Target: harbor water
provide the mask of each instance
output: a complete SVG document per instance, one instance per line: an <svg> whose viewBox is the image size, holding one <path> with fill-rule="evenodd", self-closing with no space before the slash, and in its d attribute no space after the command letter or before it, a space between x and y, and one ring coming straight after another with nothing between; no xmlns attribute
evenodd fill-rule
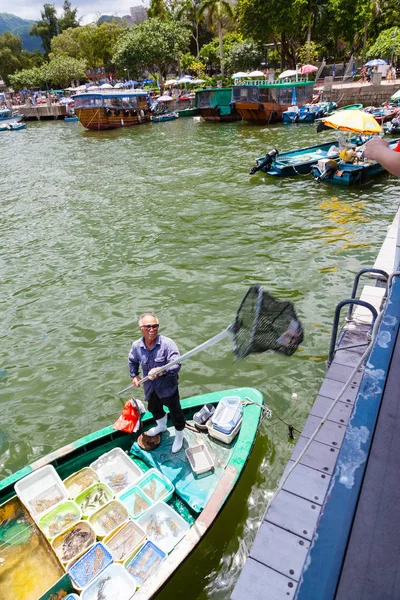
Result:
<svg viewBox="0 0 400 600"><path fill-rule="evenodd" d="M298 437L323 379L335 305L350 294L354 275L360 268L372 266L397 208L400 181L386 174L365 188L341 188L313 182L311 175L277 179L260 173L247 175L256 157L275 147L283 151L336 138L333 132L316 133L315 125L255 127L244 123L220 124L187 119L105 132L86 132L79 123L49 122L29 123L23 132L3 132L0 153L0 266L1 288L0 317L0 474L2 478L53 450L116 421L122 406L117 391L130 384L127 357L132 341L140 336L136 320L143 311L154 310L160 319L162 333L174 339L183 353L223 330L231 323L248 286L258 282L279 299L293 301L305 331L304 343L292 358L270 353L235 360L229 339L183 363L180 376L181 397L240 386L258 387L273 415L262 422L251 458L229 504L197 550L158 597L162 598L227 599L234 585L273 490L292 451L287 424L292 424Z"/></svg>

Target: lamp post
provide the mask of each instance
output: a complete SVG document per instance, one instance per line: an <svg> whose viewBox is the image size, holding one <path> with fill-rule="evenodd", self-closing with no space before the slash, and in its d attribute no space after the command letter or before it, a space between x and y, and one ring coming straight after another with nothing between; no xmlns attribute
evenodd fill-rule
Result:
<svg viewBox="0 0 400 600"><path fill-rule="evenodd" d="M127 74L128 78L129 81L130 79L130 77L128 68L124 68L124 70Z"/></svg>

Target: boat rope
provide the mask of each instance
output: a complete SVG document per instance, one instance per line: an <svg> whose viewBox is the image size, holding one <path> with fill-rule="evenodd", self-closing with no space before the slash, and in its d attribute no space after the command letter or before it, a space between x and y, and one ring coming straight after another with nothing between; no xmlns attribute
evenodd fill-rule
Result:
<svg viewBox="0 0 400 600"><path fill-rule="evenodd" d="M91 124L95 117L99 115L100 109L98 109L94 114L92 118L89 122L86 127L87 127Z"/></svg>
<svg viewBox="0 0 400 600"><path fill-rule="evenodd" d="M276 488L268 502L266 513L279 493L283 488L288 479L308 450L331 413L348 388L356 374L368 357L371 351L376 338L383 314L383 306L374 324L370 342L364 352L337 396L333 401L331 405L308 440L298 457L282 478L277 488ZM388 284L388 290L391 286L392 279L396 275L400 275L400 272L391 274Z"/></svg>

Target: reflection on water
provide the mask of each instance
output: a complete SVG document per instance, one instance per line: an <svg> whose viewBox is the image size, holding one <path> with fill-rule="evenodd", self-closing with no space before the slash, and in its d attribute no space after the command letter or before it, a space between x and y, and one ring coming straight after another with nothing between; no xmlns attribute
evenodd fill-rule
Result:
<svg viewBox="0 0 400 600"><path fill-rule="evenodd" d="M323 377L335 304L348 296L357 270L372 265L397 205L399 180L385 175L366 188L339 189L316 184L311 177L272 178L261 173L249 178L248 170L256 158L275 146L281 151L334 139L334 133L316 134L314 125L257 127L242 123L220 125L180 119L169 122L111 132L84 132L79 123L73 128L62 122L28 123L26 130L8 138L0 150L0 272L4 302L0 303L1 362L0 367L0 466L3 477L60 446L114 422L122 408L116 392L130 383L126 359L132 341L138 337L137 316L148 309L158 312L162 333L175 339L182 353L220 332L231 323L248 286L258 282L278 298L292 300L305 330L305 341L291 359L277 354L253 355L240 362L235 360L228 340L184 362L179 380L182 397L237 386L253 386L261 390L273 414L301 430ZM278 481L293 447L287 441L286 426L275 417L259 433L252 457L224 515L205 539L200 552L201 562L191 561L193 573L199 573L198 597L222 597L234 580L264 511L267 497ZM187 589L194 598L192 573L188 569L168 592Z"/></svg>
<svg viewBox="0 0 400 600"><path fill-rule="evenodd" d="M0 506L0 598L14 600L36 600L54 584L64 573L54 554L50 549L44 537L18 499L14 498Z"/></svg>

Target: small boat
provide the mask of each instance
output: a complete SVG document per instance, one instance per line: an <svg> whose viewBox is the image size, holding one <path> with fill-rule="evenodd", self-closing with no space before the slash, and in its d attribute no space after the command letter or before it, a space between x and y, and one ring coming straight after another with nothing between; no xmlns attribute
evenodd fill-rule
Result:
<svg viewBox="0 0 400 600"><path fill-rule="evenodd" d="M352 105L347 105L336 109L337 111L350 110L360 110L363 108L363 104L350 104Z"/></svg>
<svg viewBox="0 0 400 600"><path fill-rule="evenodd" d="M26 128L26 124L25 123L17 122L7 122L9 123L5 124L0 123L0 131L18 131Z"/></svg>
<svg viewBox="0 0 400 600"><path fill-rule="evenodd" d="M384 133L388 135L400 135L400 119L396 117L394 117L391 121L384 124L383 127Z"/></svg>
<svg viewBox="0 0 400 600"><path fill-rule="evenodd" d="M8 123L9 122L20 122L24 117L24 115L12 110L7 108L2 108L4 109L0 109L0 125L3 125Z"/></svg>
<svg viewBox="0 0 400 600"><path fill-rule="evenodd" d="M65 122L75 122L79 121L79 119L77 115L68 115L70 116L66 116L64 119Z"/></svg>
<svg viewBox="0 0 400 600"><path fill-rule="evenodd" d="M228 88L208 88L201 90L197 90L195 93L195 107L198 108L200 116L206 121L231 122L241 120L241 117L232 101L232 88Z"/></svg>
<svg viewBox="0 0 400 600"><path fill-rule="evenodd" d="M195 107L192 108L182 109L176 111L179 115L179 117L189 117L198 116L199 114L199 109Z"/></svg>
<svg viewBox="0 0 400 600"><path fill-rule="evenodd" d="M205 431L185 430L185 447L170 460L164 458L170 455L173 435L169 429L161 435L161 446L151 451L142 450L137 442L138 434L127 434L109 427L88 435L54 452L0 481L0 598L24 600L59 598L84 589L82 598L107 598L101 593L93 594L92 587L97 585L102 574L113 581L114 573L126 580L128 588L120 597L147 600L156 596L158 592L193 552L229 502L229 497L243 472L255 441L263 406L263 396L258 390L251 388L237 388L186 398L181 403L187 421L207 405L207 417L220 408L236 406L225 418L234 428L230 434L214 427L211 420L206 422ZM147 430L152 424L152 416L147 411L142 418L141 430ZM125 535L124 530L139 538L127 542L112 538ZM150 568L150 559L154 560L154 569Z"/></svg>
<svg viewBox="0 0 400 600"><path fill-rule="evenodd" d="M377 108L372 106L371 107L367 107L362 110L372 115L378 123L382 125L384 123L390 121L395 118L399 111L399 108L391 106L385 107L381 107Z"/></svg>
<svg viewBox="0 0 400 600"><path fill-rule="evenodd" d="M174 111L170 112L169 112L158 114L153 114L151 117L151 121L154 122L161 122L174 120L178 118L179 118L179 116L178 112Z"/></svg>
<svg viewBox="0 0 400 600"><path fill-rule="evenodd" d="M98 131L132 126L142 124L150 121L150 111L147 92L140 90L134 90L106 89L100 89L95 92L83 92L73 96L74 102L74 111L83 126L88 129Z"/></svg>
<svg viewBox="0 0 400 600"><path fill-rule="evenodd" d="M362 156L362 149L359 147L359 160L351 163L343 160L328 159L312 166L311 172L317 183L325 182L337 185L343 185L348 186L357 184L364 185L371 183L373 177L378 174L385 172L385 170L379 162L366 160ZM393 149L400 141L400 137L389 142L389 148Z"/></svg>
<svg viewBox="0 0 400 600"><path fill-rule="evenodd" d="M300 107L312 102L314 81L301 81L285 83L262 83L255 81L244 81L242 85L235 85L232 89L232 100L241 118L253 124L267 125L273 123L281 121L283 112L289 109L289 107L295 105Z"/></svg>
<svg viewBox="0 0 400 600"><path fill-rule="evenodd" d="M318 118L322 118L328 116L332 111L327 111L325 107L321 104L305 104L301 107L295 106L291 106L287 111L283 111L282 115L282 119L284 123L297 123L314 122Z"/></svg>
<svg viewBox="0 0 400 600"><path fill-rule="evenodd" d="M267 153L265 157L256 158L256 166L250 170L250 174L254 174L256 171L260 170L269 175L282 176L287 176L300 174L302 175L310 173L312 166L316 164L320 160L328 158L328 151L330 158L338 158L339 149L335 144L335 140L333 140L319 145L315 145L281 153L275 149ZM351 139L351 144L360 145L366 142L365 138L359 136Z"/></svg>

